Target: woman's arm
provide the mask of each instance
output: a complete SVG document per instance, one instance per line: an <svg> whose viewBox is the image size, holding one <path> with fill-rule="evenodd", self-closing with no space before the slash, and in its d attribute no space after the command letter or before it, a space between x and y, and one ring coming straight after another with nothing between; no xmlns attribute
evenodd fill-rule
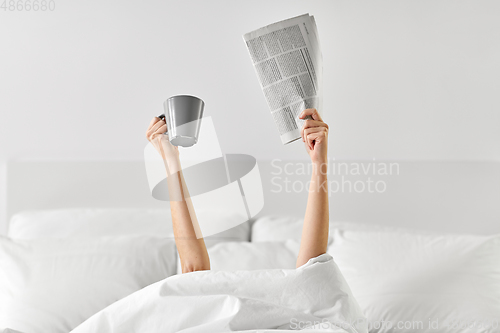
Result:
<svg viewBox="0 0 500 333"><path fill-rule="evenodd" d="M316 109L307 109L299 116L303 120L307 115L313 118L305 121L304 125L301 131L301 135L312 163L312 173L306 210L303 227L299 253L296 265L298 267L304 264L310 259L326 253L328 243L329 221L328 187L327 174L327 153L328 125L324 123Z"/></svg>
<svg viewBox="0 0 500 333"><path fill-rule="evenodd" d="M174 235L176 244L180 259L183 273L201 270L210 270L210 263L208 253L200 230L192 202L183 176L177 147L170 144L168 138L164 133L168 130L165 121L155 117L151 122L146 134L148 139L155 147L161 155L165 164L167 175L167 180Z"/></svg>

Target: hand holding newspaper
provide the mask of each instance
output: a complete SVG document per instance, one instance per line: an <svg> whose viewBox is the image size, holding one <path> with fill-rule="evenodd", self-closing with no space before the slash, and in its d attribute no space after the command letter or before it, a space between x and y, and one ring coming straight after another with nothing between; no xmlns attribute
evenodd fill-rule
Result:
<svg viewBox="0 0 500 333"><path fill-rule="evenodd" d="M248 49L262 89L279 132L283 144L287 144L300 138L300 129L305 121L298 118L299 114L306 108L315 108L321 110L322 59L315 20L313 16L306 14L272 24L244 35L244 39Z"/></svg>

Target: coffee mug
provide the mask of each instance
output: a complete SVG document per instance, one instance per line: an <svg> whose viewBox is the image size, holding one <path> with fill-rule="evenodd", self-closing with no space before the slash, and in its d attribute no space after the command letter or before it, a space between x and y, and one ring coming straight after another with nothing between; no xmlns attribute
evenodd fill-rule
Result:
<svg viewBox="0 0 500 333"><path fill-rule="evenodd" d="M164 103L164 115L167 126L170 143L175 146L190 147L197 143L204 109L204 101L197 97L188 95L179 95L168 98Z"/></svg>

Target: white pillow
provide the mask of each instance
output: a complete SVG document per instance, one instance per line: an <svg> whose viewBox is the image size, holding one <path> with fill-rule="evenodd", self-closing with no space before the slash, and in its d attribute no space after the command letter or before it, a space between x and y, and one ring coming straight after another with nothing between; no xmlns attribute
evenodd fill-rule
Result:
<svg viewBox="0 0 500 333"><path fill-rule="evenodd" d="M293 239L299 241L301 237L303 224L304 219L290 216L264 216L264 217L257 219L252 226L251 237L251 242L264 242L285 241L289 239ZM329 239L331 243L333 238L332 236L333 230L337 228L353 230L368 230L391 231L401 231L408 230L388 226L374 225L355 222L330 221L330 235Z"/></svg>
<svg viewBox="0 0 500 333"><path fill-rule="evenodd" d="M8 328L26 332L68 332L92 315L114 302L150 284L163 279L175 273L176 255L173 240L145 236L133 237L126 236L89 239L16 241L0 236L0 330Z"/></svg>
<svg viewBox="0 0 500 333"><path fill-rule="evenodd" d="M285 242L261 242L257 243L239 242L228 242L220 243L208 248L209 258L210 258L211 270L220 271L250 270L267 269L292 269L296 267L296 264L300 243L294 240L289 240ZM179 257L176 272L180 275L182 271Z"/></svg>
<svg viewBox="0 0 500 333"><path fill-rule="evenodd" d="M172 221L170 211L166 209L120 209L107 209L68 209L50 210L28 211L16 214L10 220L8 236L14 239L62 238L73 237L94 237L120 235L145 235L173 237ZM244 223L224 232L205 238L210 244L224 241L248 241L250 236L250 228L249 223ZM241 219L233 212L205 211L197 211L198 219L208 223L216 223L221 220L234 219Z"/></svg>
<svg viewBox="0 0 500 333"><path fill-rule="evenodd" d="M333 257L343 274L369 322L371 332L391 332L395 331L416 332L497 332L493 328L500 323L500 236L435 235L398 232L336 230L333 235L334 240L328 251ZM462 328L463 323L471 325L471 328Z"/></svg>
<svg viewBox="0 0 500 333"><path fill-rule="evenodd" d="M256 220L252 226L251 237L251 242L280 242L292 239L300 241L303 223L303 218L299 218L288 216L265 216Z"/></svg>

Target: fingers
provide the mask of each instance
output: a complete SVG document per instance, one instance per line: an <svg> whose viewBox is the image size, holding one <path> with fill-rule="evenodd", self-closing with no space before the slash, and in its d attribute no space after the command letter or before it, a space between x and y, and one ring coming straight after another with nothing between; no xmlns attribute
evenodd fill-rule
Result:
<svg viewBox="0 0 500 333"><path fill-rule="evenodd" d="M153 138L156 138L158 135L162 135L167 132L167 125L165 124L163 125L157 129L153 135Z"/></svg>
<svg viewBox="0 0 500 333"><path fill-rule="evenodd" d="M320 126L322 127L313 127L305 129L304 130L303 137L304 135L304 140L309 149L312 150L314 149L314 145L318 143L322 142L327 138L328 132L328 128L326 127Z"/></svg>
<svg viewBox="0 0 500 333"><path fill-rule="evenodd" d="M163 130L164 131L160 133L162 134L165 133L167 131L167 127L164 120L160 120L157 117L158 121L154 123L153 124L147 131L146 134L147 139L151 141L156 135L154 134L158 134L160 130Z"/></svg>
<svg viewBox="0 0 500 333"><path fill-rule="evenodd" d="M151 121L148 127L147 131L149 131L153 125L157 123L157 122L161 120L159 117L154 117Z"/></svg>
<svg viewBox="0 0 500 333"><path fill-rule="evenodd" d="M323 121L317 110L313 108L311 108L303 111L299 116L300 119L303 119L308 116L311 116L313 120Z"/></svg>
<svg viewBox="0 0 500 333"><path fill-rule="evenodd" d="M306 119L308 120L305 120L303 125L301 129L301 135L303 142L305 141L304 132L304 131L306 128L317 127L324 127L328 128L328 125L325 123L324 122L310 119Z"/></svg>

